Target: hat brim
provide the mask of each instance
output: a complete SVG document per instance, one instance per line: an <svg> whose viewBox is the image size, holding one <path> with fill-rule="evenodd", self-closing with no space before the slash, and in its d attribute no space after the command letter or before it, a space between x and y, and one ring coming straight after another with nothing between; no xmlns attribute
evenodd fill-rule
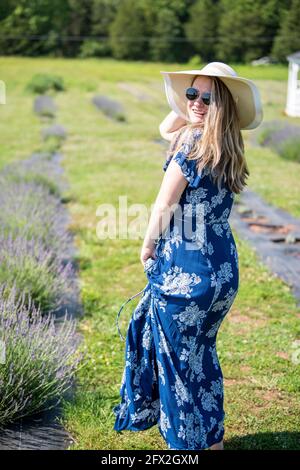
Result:
<svg viewBox="0 0 300 470"><path fill-rule="evenodd" d="M189 120L187 112L187 99L185 96L185 91L191 84L194 78L199 75L208 76L217 76L227 86L233 97L236 103L241 129L253 129L259 126L263 118L262 106L260 96L258 89L252 81L245 78L234 76L221 76L217 73L206 74L196 70L189 71L170 72L160 71L163 74L166 96L171 109L188 122Z"/></svg>

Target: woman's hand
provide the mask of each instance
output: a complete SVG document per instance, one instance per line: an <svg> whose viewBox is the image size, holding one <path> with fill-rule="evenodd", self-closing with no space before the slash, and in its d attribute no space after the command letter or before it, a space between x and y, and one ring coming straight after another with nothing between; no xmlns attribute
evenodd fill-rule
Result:
<svg viewBox="0 0 300 470"><path fill-rule="evenodd" d="M140 259L143 265L150 258L156 259L157 258L155 254L156 242L169 226L172 217L178 206L182 194L186 187L188 182L177 162L171 161L165 173L159 192L152 210L148 226L146 232L141 252Z"/></svg>
<svg viewBox="0 0 300 470"><path fill-rule="evenodd" d="M156 259L157 258L155 252L155 245L152 246L154 247L145 247L143 246L141 251L140 258L141 262L143 265L144 266L148 258Z"/></svg>

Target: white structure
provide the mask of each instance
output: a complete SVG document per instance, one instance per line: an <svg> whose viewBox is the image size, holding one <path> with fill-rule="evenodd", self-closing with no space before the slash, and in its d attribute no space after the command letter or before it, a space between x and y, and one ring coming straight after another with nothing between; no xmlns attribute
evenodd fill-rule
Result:
<svg viewBox="0 0 300 470"><path fill-rule="evenodd" d="M300 117L300 79L299 75L300 65L300 51L299 51L291 55L287 56L289 63L288 88L287 93L287 100L286 107L285 111L287 115L294 117Z"/></svg>

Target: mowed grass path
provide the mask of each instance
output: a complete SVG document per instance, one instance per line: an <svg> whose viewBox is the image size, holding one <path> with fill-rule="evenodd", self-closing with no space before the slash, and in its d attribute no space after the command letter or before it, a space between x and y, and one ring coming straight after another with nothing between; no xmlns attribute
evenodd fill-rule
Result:
<svg viewBox="0 0 300 470"><path fill-rule="evenodd" d="M127 63L110 60L79 60L0 58L0 78L8 83L8 105L1 108L0 128L2 135L0 163L24 157L39 146L40 122L32 115L32 98L24 93L23 87L35 72L48 72L64 76L68 91L55 97L59 109L57 121L66 126L69 132L68 138L63 147L64 159L63 164L70 183L68 194L72 221L71 229L75 232L80 270L81 293L86 315L78 325L84 337L83 346L86 351L86 364L78 375L76 398L73 403L65 403L64 423L76 440L74 449L166 449L166 445L156 427L138 433L127 431L118 434L113 430L114 418L112 407L119 402L119 390L124 363L124 343L120 339L115 326L116 315L122 303L145 286L146 278L139 257L142 240L99 240L96 235L97 218L96 211L99 204L112 203L118 209L119 196L128 196L128 204L145 204L149 210L154 201L163 176L162 167L165 157L162 147L153 140L159 138L158 125L169 110L164 95L160 70L172 70L189 68L172 64ZM221 326L217 340L219 356L225 380L225 449L299 449L300 390L299 366L291 361L296 339L300 339L299 317L300 313L288 286L272 275L258 260L253 250L234 233L239 252L240 270L240 290L233 306ZM300 166L282 160L270 151L252 148L247 140L247 154L251 175L248 185L262 194L269 202L277 204L295 214L300 214L299 202L296 191L300 175ZM287 69L283 67L260 68L236 67L240 75L254 79L261 88L268 119L277 119L285 101ZM90 103L94 93L105 94L120 101L124 105L128 118L128 123L115 123L104 116ZM134 307L139 299L135 299L122 311L121 326L124 335ZM143 102L119 86L125 81L147 97Z"/></svg>

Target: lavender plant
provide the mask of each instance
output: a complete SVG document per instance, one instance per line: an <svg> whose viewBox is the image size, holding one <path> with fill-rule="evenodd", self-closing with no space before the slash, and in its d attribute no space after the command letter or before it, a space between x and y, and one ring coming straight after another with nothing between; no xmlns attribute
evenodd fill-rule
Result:
<svg viewBox="0 0 300 470"><path fill-rule="evenodd" d="M20 183L24 182L28 183L32 182L45 188L53 195L60 198L67 185L63 175L63 171L59 164L59 156L43 152L45 153L35 153L28 159L11 163L2 170L0 174L1 187L3 183L12 182Z"/></svg>
<svg viewBox="0 0 300 470"><path fill-rule="evenodd" d="M70 252L72 239L70 234L67 230L68 219L66 210L57 198L50 194L47 189L32 182L23 182L3 181L1 185L0 200L0 225L5 234L14 234L19 233L28 239L34 238L42 241L47 249L52 249L54 253L63 258L71 256Z"/></svg>
<svg viewBox="0 0 300 470"><path fill-rule="evenodd" d="M265 125L262 130L259 137L259 143L264 146L267 146L271 148L285 159L296 161L300 162L300 126L293 125L285 122L279 121L271 121Z"/></svg>
<svg viewBox="0 0 300 470"><path fill-rule="evenodd" d="M114 119L118 121L126 121L126 117L124 113L123 107L120 103L105 96L101 95L97 95L93 97L92 102L97 108L101 109L102 112L109 117Z"/></svg>
<svg viewBox="0 0 300 470"><path fill-rule="evenodd" d="M0 283L6 283L6 289L9 290L15 285L19 292L23 292L30 297L36 306L38 306L43 314L56 311L67 301L72 292L73 268L71 262L64 263L51 249L46 249L44 245L39 239L35 238L27 239L19 235L0 233Z"/></svg>
<svg viewBox="0 0 300 470"><path fill-rule="evenodd" d="M35 113L42 117L50 118L50 119L55 117L57 111L57 107L52 97L47 95L40 95L35 98L33 108Z"/></svg>
<svg viewBox="0 0 300 470"><path fill-rule="evenodd" d="M74 374L81 362L83 356L77 349L79 339L76 333L76 321L65 318L58 326L54 322L54 317L50 315L42 316L41 311L35 308L33 304L25 302L24 294L20 295L14 285L8 296L3 294L7 291L7 286L0 285L0 339L5 346L5 359L4 364L0 364L0 427L10 423L17 419L51 408L61 401L66 391L70 388Z"/></svg>

